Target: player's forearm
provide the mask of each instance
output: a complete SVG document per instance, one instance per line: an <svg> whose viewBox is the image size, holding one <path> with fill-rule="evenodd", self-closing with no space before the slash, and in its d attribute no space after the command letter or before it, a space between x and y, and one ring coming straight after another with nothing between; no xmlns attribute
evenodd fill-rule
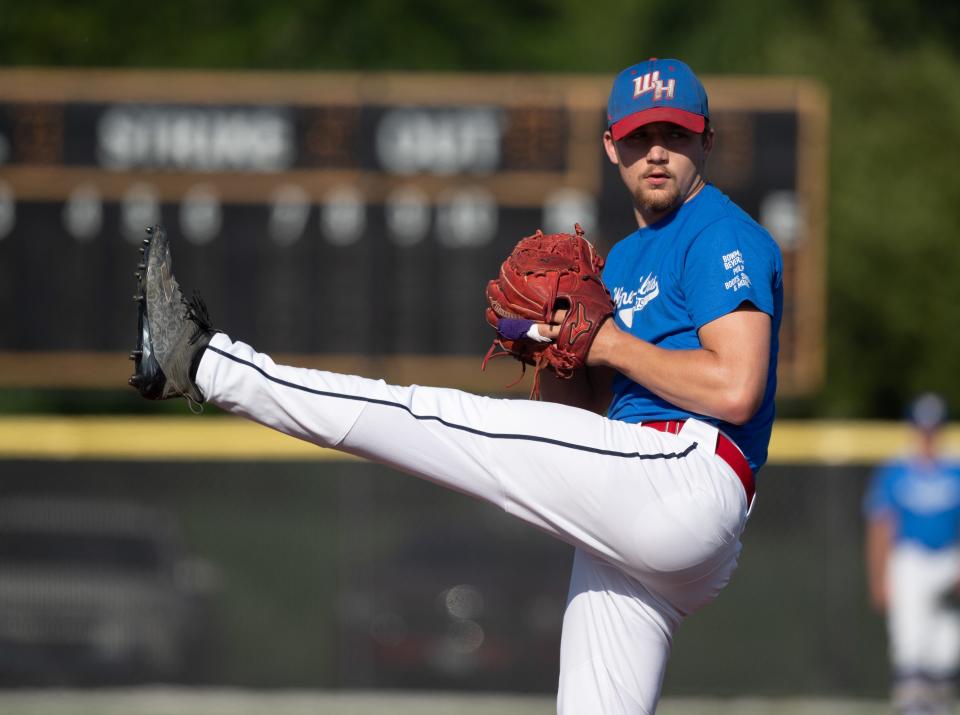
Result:
<svg viewBox="0 0 960 715"><path fill-rule="evenodd" d="M733 424L742 424L749 420L761 404L766 382L765 364L759 374L731 356L724 357L708 349L670 350L658 347L623 332L609 322L604 335L596 340L590 354L590 363L614 369L676 406L689 411L717 418Z"/></svg>
<svg viewBox="0 0 960 715"><path fill-rule="evenodd" d="M869 579L869 592L870 602L873 608L878 611L885 611L887 607L886 575L885 568L880 568L872 573Z"/></svg>
<svg viewBox="0 0 960 715"><path fill-rule="evenodd" d="M868 521L866 537L866 562L869 592L872 605L878 610L882 611L886 609L887 603L887 567L891 545L891 529L887 520L883 518L873 518Z"/></svg>

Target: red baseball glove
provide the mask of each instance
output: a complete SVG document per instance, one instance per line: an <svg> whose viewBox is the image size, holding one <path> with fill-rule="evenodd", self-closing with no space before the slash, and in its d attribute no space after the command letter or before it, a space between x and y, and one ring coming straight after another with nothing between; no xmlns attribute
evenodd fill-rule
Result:
<svg viewBox="0 0 960 715"><path fill-rule="evenodd" d="M489 281L485 292L489 306L485 312L486 321L499 332L483 362L484 369L489 358L508 354L521 361L524 372L527 364L535 367L531 399L539 398L539 376L542 369L549 369L562 378L571 378L575 370L585 365L587 353L602 322L613 313L614 306L600 276L604 261L586 239L580 224L575 224L575 235L563 233L545 235L541 230L521 240L501 266L498 278ZM556 342L541 342L528 336L530 322L549 323L557 309L567 309Z"/></svg>

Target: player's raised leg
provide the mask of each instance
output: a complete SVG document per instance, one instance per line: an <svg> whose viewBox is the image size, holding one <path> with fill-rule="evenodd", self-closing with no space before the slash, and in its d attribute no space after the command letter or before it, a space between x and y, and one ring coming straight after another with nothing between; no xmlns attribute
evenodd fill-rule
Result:
<svg viewBox="0 0 960 715"><path fill-rule="evenodd" d="M738 548L747 505L741 484L724 463L685 438L606 419L590 412L561 405L531 401L492 399L455 390L417 386L402 387L359 377L280 365L245 344L218 333L211 340L197 369L196 384L207 400L227 410L306 441L360 455L492 503L547 532L614 563L666 595L678 583L679 609L686 613L706 601L686 584L722 569Z"/></svg>

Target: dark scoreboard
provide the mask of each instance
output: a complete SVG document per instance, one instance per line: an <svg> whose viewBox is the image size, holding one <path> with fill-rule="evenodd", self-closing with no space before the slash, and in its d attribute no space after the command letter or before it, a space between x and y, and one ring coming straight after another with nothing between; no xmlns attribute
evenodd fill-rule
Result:
<svg viewBox="0 0 960 715"><path fill-rule="evenodd" d="M0 385L116 385L117 355L133 346L136 311L132 299L137 249L145 225L163 222L175 243L175 270L184 289L201 288L218 326L266 351L314 362L333 356L358 366L405 364L408 381L456 383L461 359L481 357L493 336L483 319L483 288L515 241L537 229L569 231L579 221L602 252L635 228L629 199L600 146L610 78L586 76L311 74L3 70L0 81ZM717 143L707 169L711 179L772 231L783 249L787 280L780 374L784 393L801 393L817 386L822 370L826 101L818 86L801 79L707 78ZM83 359L84 379L36 373Z"/></svg>

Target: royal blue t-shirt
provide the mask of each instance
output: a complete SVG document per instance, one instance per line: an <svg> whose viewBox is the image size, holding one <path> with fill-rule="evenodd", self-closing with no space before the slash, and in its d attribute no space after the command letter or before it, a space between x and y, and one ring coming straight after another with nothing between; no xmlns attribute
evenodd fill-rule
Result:
<svg viewBox="0 0 960 715"><path fill-rule="evenodd" d="M748 423L738 426L676 407L618 372L614 380L609 418L633 423L694 417L717 426L743 450L755 474L765 462L774 416L778 335L783 305L782 260L779 248L769 233L713 185L708 184L695 196L655 224L639 229L619 242L609 252L603 278L616 305L614 317L619 328L664 349L685 350L702 348L698 335L699 328L749 302L772 318L772 338L767 383L761 407Z"/></svg>
<svg viewBox="0 0 960 715"><path fill-rule="evenodd" d="M914 459L895 460L883 466L874 476L864 501L864 511L869 518L887 516L893 519L895 543L913 542L935 551L960 544L960 463Z"/></svg>

